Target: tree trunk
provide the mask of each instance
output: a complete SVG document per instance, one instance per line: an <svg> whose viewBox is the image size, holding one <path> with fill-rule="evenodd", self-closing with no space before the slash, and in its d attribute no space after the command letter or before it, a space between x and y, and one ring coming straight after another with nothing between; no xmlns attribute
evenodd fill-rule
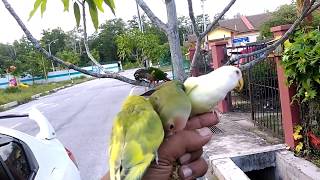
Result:
<svg viewBox="0 0 320 180"><path fill-rule="evenodd" d="M168 36L169 46L170 44L171 59L173 67L173 74L175 78L176 79L182 82L186 79L186 75L184 70L182 53L180 45L178 33L176 32L171 32Z"/></svg>
<svg viewBox="0 0 320 180"><path fill-rule="evenodd" d="M196 42L195 52L193 57L192 60L190 70L191 77L192 76L196 77L200 75L199 63L201 63L200 61L201 55L200 50L201 52L201 39L198 38Z"/></svg>
<svg viewBox="0 0 320 180"><path fill-rule="evenodd" d="M167 35L169 43L171 55L171 59L173 67L173 74L176 79L183 82L186 78L186 75L184 70L183 61L182 51L180 46L180 42L178 30L177 19L176 7L175 2L174 0L167 0L165 1L166 5L168 22L168 26Z"/></svg>

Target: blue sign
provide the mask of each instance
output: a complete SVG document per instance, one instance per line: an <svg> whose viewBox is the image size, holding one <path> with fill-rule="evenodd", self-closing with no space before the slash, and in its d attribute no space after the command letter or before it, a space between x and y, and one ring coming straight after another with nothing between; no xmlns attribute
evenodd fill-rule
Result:
<svg viewBox="0 0 320 180"><path fill-rule="evenodd" d="M249 42L249 37L239 37L241 38L236 38L231 41L235 44L236 43L240 43L245 42L243 43Z"/></svg>

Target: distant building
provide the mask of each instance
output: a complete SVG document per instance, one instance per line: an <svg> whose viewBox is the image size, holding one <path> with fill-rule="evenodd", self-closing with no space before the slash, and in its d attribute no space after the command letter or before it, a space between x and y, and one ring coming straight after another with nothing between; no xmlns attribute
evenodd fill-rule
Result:
<svg viewBox="0 0 320 180"><path fill-rule="evenodd" d="M209 42L209 47L212 42L227 41L228 41L228 46L235 46L244 45L247 43L256 42L257 38L259 35L260 28L262 24L271 18L271 13L265 13L261 14L248 16L241 16L237 18L232 19L220 20L216 29L210 32L209 32L207 37Z"/></svg>

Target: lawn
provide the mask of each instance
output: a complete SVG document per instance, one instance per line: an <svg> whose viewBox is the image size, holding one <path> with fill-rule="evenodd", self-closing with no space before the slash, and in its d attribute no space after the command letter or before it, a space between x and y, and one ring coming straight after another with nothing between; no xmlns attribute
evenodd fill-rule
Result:
<svg viewBox="0 0 320 180"><path fill-rule="evenodd" d="M29 88L21 89L20 88L15 92L9 92L4 89L0 89L0 105L1 105L14 101L18 101L19 103L23 103L28 101L31 100L31 96L36 94L43 93L68 84L71 84L71 81L69 80L65 81L63 81L54 83L42 84L37 84L29 86ZM76 84L77 84L90 80L90 78L87 78L83 76L84 77L73 79L75 85Z"/></svg>

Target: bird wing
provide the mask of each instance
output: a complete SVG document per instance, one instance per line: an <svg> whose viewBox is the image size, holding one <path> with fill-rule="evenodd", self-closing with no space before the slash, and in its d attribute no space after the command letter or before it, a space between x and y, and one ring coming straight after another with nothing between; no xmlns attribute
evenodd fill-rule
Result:
<svg viewBox="0 0 320 180"><path fill-rule="evenodd" d="M146 99L144 103L138 104L131 104L125 111L121 111L117 116L115 125L113 131L117 134L112 136L112 141L110 147L110 177L112 177L111 168L116 172L114 177L120 177L120 179L141 179L145 171L155 157L155 153L163 140L164 134L161 121L159 117L153 109L151 104Z"/></svg>

